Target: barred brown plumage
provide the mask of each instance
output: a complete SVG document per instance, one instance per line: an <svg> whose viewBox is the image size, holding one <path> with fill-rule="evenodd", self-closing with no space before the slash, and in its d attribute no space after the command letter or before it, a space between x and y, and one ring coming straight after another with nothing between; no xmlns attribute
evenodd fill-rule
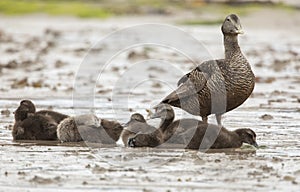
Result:
<svg viewBox="0 0 300 192"><path fill-rule="evenodd" d="M207 122L207 116L211 114L216 114L218 124L221 125L221 115L228 111L232 110L241 105L250 95L254 89L255 81L255 77L247 60L240 49L237 36L243 33L239 19L235 14L230 14L224 21L221 29L224 36L225 59L212 60L203 62L196 68L181 78L178 82L178 88L162 100L162 103L166 103L184 110L191 114L201 116L204 122Z"/></svg>

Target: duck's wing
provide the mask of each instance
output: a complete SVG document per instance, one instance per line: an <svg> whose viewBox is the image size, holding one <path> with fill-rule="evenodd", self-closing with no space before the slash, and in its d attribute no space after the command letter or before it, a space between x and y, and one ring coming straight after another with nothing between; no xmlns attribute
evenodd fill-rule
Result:
<svg viewBox="0 0 300 192"><path fill-rule="evenodd" d="M181 99L194 95L194 97L197 93L197 91L194 85L189 81L187 81L179 86L176 90L172 92L162 100L162 103L173 104L171 103L177 102Z"/></svg>
<svg viewBox="0 0 300 192"><path fill-rule="evenodd" d="M200 89L204 87L202 85L206 83L207 78L209 78L212 73L219 68L222 68L224 65L225 64L225 60L224 59L220 59L218 60L212 60L206 61L202 63L190 72L186 74L177 82L177 86L179 86L189 80L195 83L196 88L202 90ZM198 84L194 82L199 82Z"/></svg>
<svg viewBox="0 0 300 192"><path fill-rule="evenodd" d="M162 102L165 103L171 103L171 102L179 100L181 98L183 98L194 95L201 91L205 86L213 73L220 70L220 66L222 66L224 62L224 60L212 60L208 61L205 61L190 72L185 75L179 80L177 84L179 87L165 98Z"/></svg>

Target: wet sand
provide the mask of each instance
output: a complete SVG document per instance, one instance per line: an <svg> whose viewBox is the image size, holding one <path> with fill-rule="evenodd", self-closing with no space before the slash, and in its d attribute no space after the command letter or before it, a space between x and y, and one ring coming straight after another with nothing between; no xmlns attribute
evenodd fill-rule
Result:
<svg viewBox="0 0 300 192"><path fill-rule="evenodd" d="M299 191L300 165L300 45L299 32L295 24L299 24L299 14L288 13L271 15L273 13L258 13L254 15L241 18L246 34L240 37L241 48L249 60L257 78L256 86L252 95L241 107L224 115L223 125L231 130L243 127L252 128L257 134L257 142L261 147L257 150L245 145L240 149L203 152L175 149L125 149L119 142L117 146L103 146L96 148L89 144L79 143L37 142L12 142L11 130L13 122L13 112L22 98L33 99L38 109L52 109L69 115L92 111L84 107L86 101L82 101L78 108L73 107L73 85L77 70L90 47L97 41L113 31L139 23L150 22L172 23L172 19L161 20L160 18L115 18L102 21L96 20L82 20L71 18L59 18L43 16L13 17L0 17L0 69L1 87L0 104L1 108L0 121L0 142L1 146L0 191L57 191L101 190L119 191L199 191L199 189L217 191ZM95 85L95 101L93 111L100 117L126 122L133 111L147 115L146 109L151 107L176 86L177 79L192 68L193 64L180 54L158 47L151 48L137 47L122 53L112 60L97 82L93 82L89 77L84 78L78 83ZM203 43L213 58L220 58L223 54L222 37L219 26L179 26ZM166 65L147 66L141 74L136 73L136 76L155 78L129 88L117 86L120 79L129 80L124 74L137 66L136 62L152 59L163 59L173 64L172 70ZM290 20L279 26L265 19L259 20L259 14L269 14L270 19L276 16ZM110 97L114 93L122 97L117 100ZM180 110L176 110L179 117L184 115ZM216 123L212 115L208 121ZM117 42L106 46L118 46ZM116 87L121 89L110 90Z"/></svg>

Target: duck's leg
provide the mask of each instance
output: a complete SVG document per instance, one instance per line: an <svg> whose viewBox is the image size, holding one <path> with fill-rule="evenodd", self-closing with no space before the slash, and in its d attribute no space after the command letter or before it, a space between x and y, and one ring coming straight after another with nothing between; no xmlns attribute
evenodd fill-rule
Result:
<svg viewBox="0 0 300 192"><path fill-rule="evenodd" d="M221 116L223 115L219 114L216 114L217 125L218 124L220 126L222 126L221 121Z"/></svg>
<svg viewBox="0 0 300 192"><path fill-rule="evenodd" d="M208 122L208 117L206 116L202 116L202 121L207 124Z"/></svg>

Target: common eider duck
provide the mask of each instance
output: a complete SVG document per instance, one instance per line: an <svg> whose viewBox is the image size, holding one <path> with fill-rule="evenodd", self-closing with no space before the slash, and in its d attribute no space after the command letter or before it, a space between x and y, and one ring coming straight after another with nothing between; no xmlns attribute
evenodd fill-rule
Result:
<svg viewBox="0 0 300 192"><path fill-rule="evenodd" d="M190 72L183 76L178 82L178 88L163 99L162 102L182 109L193 115L201 116L203 121L207 123L207 117L211 114L215 114L218 125L221 125L221 115L234 109L244 103L253 91L255 83L255 77L248 61L241 51L238 41L238 35L243 33L240 21L237 15L231 14L226 17L222 25L221 29L224 37L225 57L224 59L212 60L206 61L202 63Z"/></svg>

